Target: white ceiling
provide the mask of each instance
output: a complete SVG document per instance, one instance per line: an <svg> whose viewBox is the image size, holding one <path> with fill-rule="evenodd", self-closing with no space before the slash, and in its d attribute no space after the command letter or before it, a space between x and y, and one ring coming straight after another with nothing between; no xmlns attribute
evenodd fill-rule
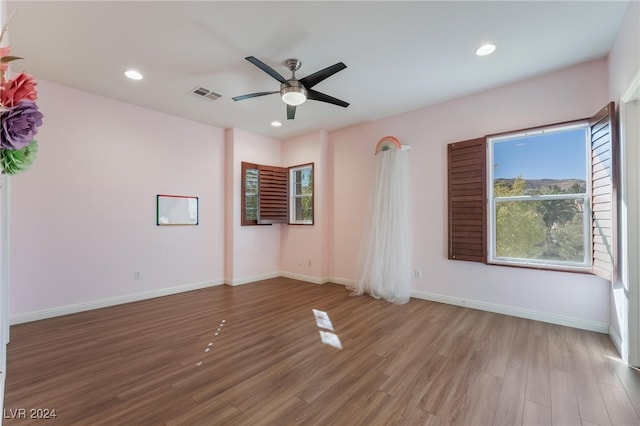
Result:
<svg viewBox="0 0 640 426"><path fill-rule="evenodd" d="M221 128L236 127L280 139L322 129L331 130L392 115L503 85L607 55L614 40L629 2L606 1L558 2L526 1L370 2L295 2L143 1L139 2L55 1L8 1L8 15L17 10L8 30L13 54L27 58L12 65L13 71L26 71L38 78ZM292 57L303 60L298 79L342 60L348 67L313 88L351 103L347 109L311 100L299 107L294 121L287 121L285 105L277 94L235 102L231 97L254 92L279 90L279 83L246 60L247 55L257 57L289 79L284 60ZM210 102L189 94L196 86L203 86L223 95L218 101ZM473 51L487 40L497 44L497 51L489 57L477 57ZM131 66L141 71L146 79L136 82L124 78L122 72ZM284 122L280 129L269 126L274 119Z"/></svg>

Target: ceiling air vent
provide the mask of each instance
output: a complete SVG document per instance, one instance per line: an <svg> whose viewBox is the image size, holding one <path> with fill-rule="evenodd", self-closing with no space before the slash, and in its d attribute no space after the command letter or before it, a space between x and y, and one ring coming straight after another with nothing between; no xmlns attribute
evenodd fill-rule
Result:
<svg viewBox="0 0 640 426"><path fill-rule="evenodd" d="M208 100L210 101L214 101L220 98L222 95L219 94L203 87L199 86L192 90L191 94L202 99Z"/></svg>

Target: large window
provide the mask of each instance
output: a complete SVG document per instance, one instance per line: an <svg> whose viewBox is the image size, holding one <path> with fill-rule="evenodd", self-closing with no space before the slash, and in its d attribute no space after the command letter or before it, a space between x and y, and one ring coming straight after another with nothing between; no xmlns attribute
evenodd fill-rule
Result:
<svg viewBox="0 0 640 426"><path fill-rule="evenodd" d="M518 133L487 137L489 173L489 261L496 263L523 263L558 268L585 269L590 267L591 257L589 248L591 240L590 225L589 181L587 180L588 123L579 123Z"/></svg>
<svg viewBox="0 0 640 426"><path fill-rule="evenodd" d="M314 223L313 203L313 163L286 168L242 162L241 175L241 225L264 225L278 223L303 224L309 225Z"/></svg>
<svg viewBox="0 0 640 426"><path fill-rule="evenodd" d="M588 271L612 280L616 271L616 185L617 137L613 119L615 105L611 103L590 118L573 122L489 136L448 145L449 259L563 270Z"/></svg>

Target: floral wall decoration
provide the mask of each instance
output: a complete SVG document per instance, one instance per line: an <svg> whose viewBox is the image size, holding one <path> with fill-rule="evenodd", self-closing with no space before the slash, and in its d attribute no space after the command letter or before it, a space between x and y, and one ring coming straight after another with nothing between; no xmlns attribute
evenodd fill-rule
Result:
<svg viewBox="0 0 640 426"><path fill-rule="evenodd" d="M23 58L10 55L10 46L2 46L2 39L7 29L6 24L0 33L0 168L4 174L13 175L26 171L36 158L37 148L37 143L35 139L38 129L42 124L43 115L38 109L36 104L37 96L36 88L37 82L33 77L25 73L20 73L11 79L7 79L7 75L9 63Z"/></svg>

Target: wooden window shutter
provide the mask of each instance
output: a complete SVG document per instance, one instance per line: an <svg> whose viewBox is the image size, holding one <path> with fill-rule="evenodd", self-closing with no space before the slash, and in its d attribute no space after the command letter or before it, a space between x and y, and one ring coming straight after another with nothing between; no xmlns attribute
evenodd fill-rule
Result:
<svg viewBox="0 0 640 426"><path fill-rule="evenodd" d="M609 280L614 281L617 265L616 219L617 215L616 203L617 195L617 166L618 146L616 126L614 121L615 113L615 105L612 101L590 119L592 164L591 168L592 176L592 198L591 205L592 209L593 267L593 273Z"/></svg>
<svg viewBox="0 0 640 426"><path fill-rule="evenodd" d="M487 253L486 192L486 139L482 138L448 144L448 209L449 213L448 222L448 259L486 262Z"/></svg>
<svg viewBox="0 0 640 426"><path fill-rule="evenodd" d="M259 196L258 217L258 224L288 223L288 168L259 165L259 185L258 192Z"/></svg>

